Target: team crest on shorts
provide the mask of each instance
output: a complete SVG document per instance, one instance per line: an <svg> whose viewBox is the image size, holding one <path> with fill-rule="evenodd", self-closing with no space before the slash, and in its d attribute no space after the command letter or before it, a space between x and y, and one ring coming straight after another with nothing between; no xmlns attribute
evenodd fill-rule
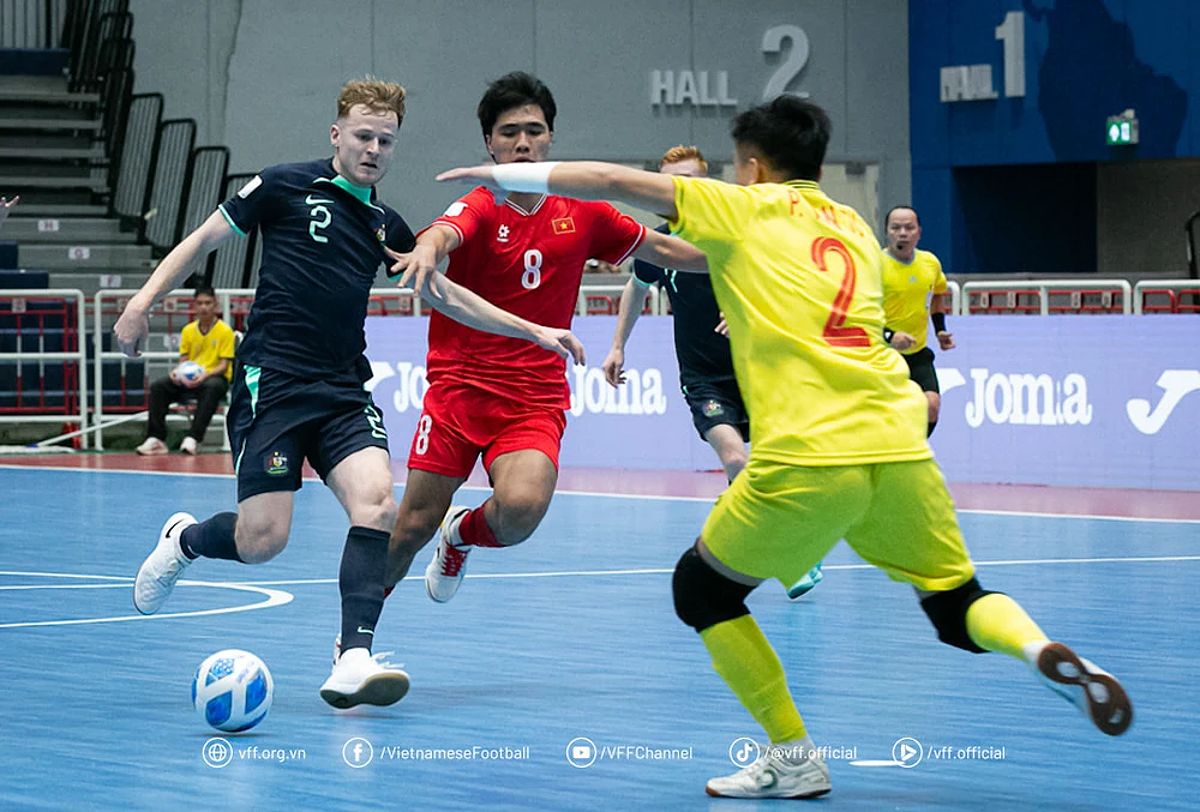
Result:
<svg viewBox="0 0 1200 812"><path fill-rule="evenodd" d="M287 456L278 451L274 451L268 458L265 468L267 474L273 476L279 476L287 474L289 470Z"/></svg>
<svg viewBox="0 0 1200 812"><path fill-rule="evenodd" d="M381 225L375 230L375 235L380 243L386 243L386 230L385 225Z"/></svg>
<svg viewBox="0 0 1200 812"><path fill-rule="evenodd" d="M704 416L710 418L718 416L723 414L724 410L722 406L719 402L710 399L703 403L701 409Z"/></svg>

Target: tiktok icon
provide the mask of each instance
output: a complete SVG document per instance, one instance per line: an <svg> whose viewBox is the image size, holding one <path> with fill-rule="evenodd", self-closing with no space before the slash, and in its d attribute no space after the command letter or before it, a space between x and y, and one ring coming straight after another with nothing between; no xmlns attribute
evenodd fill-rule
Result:
<svg viewBox="0 0 1200 812"><path fill-rule="evenodd" d="M761 748L757 741L748 737L739 737L733 741L729 747L728 754L731 762L738 768L743 768L755 762L761 756Z"/></svg>

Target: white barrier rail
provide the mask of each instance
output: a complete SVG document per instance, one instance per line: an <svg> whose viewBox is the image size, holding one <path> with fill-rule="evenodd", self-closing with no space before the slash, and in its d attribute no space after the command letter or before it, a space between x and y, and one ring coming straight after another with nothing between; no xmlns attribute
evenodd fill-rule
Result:
<svg viewBox="0 0 1200 812"><path fill-rule="evenodd" d="M68 333L65 316L73 299L77 350L73 351L47 351L43 349L28 350L20 346L32 336L23 331L17 334L18 348L16 352L0 352L0 363L38 362L40 382L45 380L45 363L50 362L76 362L78 384L70 389L76 394L77 411L67 411L68 393L65 371L63 391L64 405L56 409L48 407L44 411L16 414L0 414L0 422L13 423L54 423L77 422L82 426L86 425L88 413L88 376L86 358L86 304L84 294L79 289L14 289L0 291L0 301L12 302L12 309L3 312L6 317L21 315L34 316L42 311L27 308L31 302L60 303L64 306L62 332L64 341Z"/></svg>
<svg viewBox="0 0 1200 812"><path fill-rule="evenodd" d="M1134 289L1133 306L1135 314L1156 313L1200 313L1200 280L1193 279L1185 280L1174 279L1172 280L1143 280L1138 282ZM1147 306L1146 299L1151 296L1164 296L1168 299L1165 305L1153 304ZM1183 304L1182 295L1189 295L1193 298L1190 304Z"/></svg>
<svg viewBox="0 0 1200 812"><path fill-rule="evenodd" d="M106 361L120 361L123 381L126 366L131 360L117 349L101 350L106 332L112 329L103 316L110 311L114 320L130 297L137 293L133 288L97 291L93 300L94 370L95 389L92 422L97 449L103 450L103 433L105 429L133 420L126 410L106 423L104 418L103 369ZM421 315L421 301L410 288L371 288L368 315ZM252 289L217 289L216 293L223 320L236 330L242 327L256 291ZM176 289L167 294L156 306L151 316L186 316L195 292L188 289ZM180 357L177 347L162 350L142 351L140 359L151 362L164 361L164 368L172 366ZM172 344L178 337L178 329L164 336ZM225 418L219 413L212 418L214 423L223 424ZM392 300L396 303L390 310L385 303ZM144 412L144 404L132 407Z"/></svg>
<svg viewBox="0 0 1200 812"><path fill-rule="evenodd" d="M592 315L617 315L621 297L628 277L622 277L621 284L605 285L584 285L580 287L577 301L576 316ZM663 315L667 313L667 301L659 285L654 285L647 288L640 288L645 292L649 315ZM598 304L603 300L607 300L602 309Z"/></svg>
<svg viewBox="0 0 1200 812"><path fill-rule="evenodd" d="M974 281L965 283L962 287L963 300L959 312L962 316L974 313L1001 312L1036 313L1040 315L1050 315L1052 311L1067 313L1132 313L1132 287L1128 281L1120 279L1103 280L1032 280ZM1065 294L1069 296L1068 306L1051 306L1051 296ZM979 294L984 304L978 308L972 307L971 294ZM992 300L995 294L1003 294L1004 302L998 306ZM1114 301L1116 297L1120 298L1119 310ZM1098 301L1089 301L1087 297L1097 297ZM1031 295L1037 298L1032 302L1027 300Z"/></svg>
<svg viewBox="0 0 1200 812"><path fill-rule="evenodd" d="M947 284L951 299L949 315L958 315L962 313L962 289L958 282L949 279Z"/></svg>

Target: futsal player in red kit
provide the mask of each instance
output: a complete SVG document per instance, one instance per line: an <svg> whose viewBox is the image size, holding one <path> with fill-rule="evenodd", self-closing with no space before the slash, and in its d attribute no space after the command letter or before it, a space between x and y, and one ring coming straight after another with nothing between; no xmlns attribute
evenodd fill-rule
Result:
<svg viewBox="0 0 1200 812"><path fill-rule="evenodd" d="M441 529L437 551L425 574L426 591L434 601L447 602L459 587L471 547L508 547L528 539L545 515L557 483L559 449L570 401L564 359L547 350L459 325L435 312L431 315L427 367L429 385L408 458L409 474L390 542L386 585L391 588L406 575L417 552ZM399 258L391 270L420 291L445 257L450 259L446 275L499 307L550 327L570 326L587 258L619 264L633 255L665 267L704 269L704 254L680 240L647 229L609 204L527 193L513 194L501 200L481 186L454 202L418 236L415 249ZM533 76L515 71L490 84L477 109L486 148L497 164L546 160L551 145L556 108L550 89ZM492 495L477 509L450 505L481 454L492 485Z"/></svg>

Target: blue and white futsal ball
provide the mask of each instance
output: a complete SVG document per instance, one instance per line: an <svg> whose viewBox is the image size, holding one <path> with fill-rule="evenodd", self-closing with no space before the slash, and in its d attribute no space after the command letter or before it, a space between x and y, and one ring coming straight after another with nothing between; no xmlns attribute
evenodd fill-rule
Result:
<svg viewBox="0 0 1200 812"><path fill-rule="evenodd" d="M197 671L192 684L192 698L195 709L208 724L220 731L239 732L252 728L266 717L273 699L273 679L265 663L252 653L237 649L226 649L213 654L203 661Z"/></svg>
<svg viewBox="0 0 1200 812"><path fill-rule="evenodd" d="M175 368L175 375L180 383L194 383L200 380L204 373L204 367L194 361L187 360L181 363Z"/></svg>

